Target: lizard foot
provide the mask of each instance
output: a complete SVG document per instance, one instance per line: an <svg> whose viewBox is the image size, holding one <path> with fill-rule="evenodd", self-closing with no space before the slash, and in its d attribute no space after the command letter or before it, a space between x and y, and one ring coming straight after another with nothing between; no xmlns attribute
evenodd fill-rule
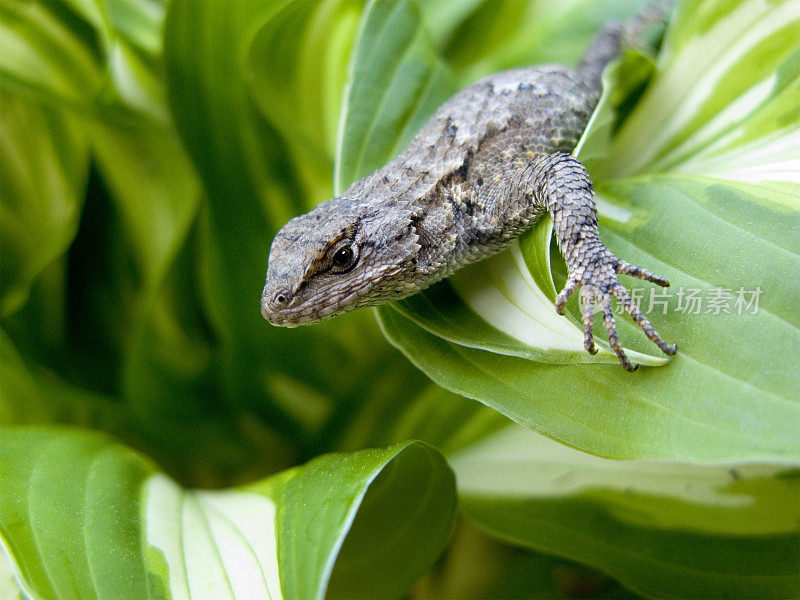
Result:
<svg viewBox="0 0 800 600"><path fill-rule="evenodd" d="M582 321L584 328L584 348L591 354L598 353L593 338L594 310L595 303L602 310L604 326L608 334L609 344L625 370L634 371L638 366L630 361L626 355L617 335L615 318L612 311L611 296L615 298L649 338L667 355L675 355L678 345L666 343L631 299L623 285L617 280L617 274L625 274L655 283L663 287L669 287L669 282L664 278L614 257L610 252L606 251L605 260L593 262L594 269L577 269L572 272L564 288L556 299L555 306L557 313L563 315L567 301L574 291L581 285L582 313Z"/></svg>

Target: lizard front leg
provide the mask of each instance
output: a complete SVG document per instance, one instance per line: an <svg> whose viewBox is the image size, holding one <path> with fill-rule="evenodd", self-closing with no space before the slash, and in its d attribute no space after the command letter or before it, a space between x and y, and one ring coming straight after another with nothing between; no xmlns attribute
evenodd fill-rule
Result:
<svg viewBox="0 0 800 600"><path fill-rule="evenodd" d="M611 253L599 237L596 208L591 182L585 168L577 159L563 152L545 156L531 166L529 183L534 201L552 214L557 241L568 268L568 279L564 288L555 300L557 313L563 314L567 300L578 287L582 287L582 320L584 327L584 345L587 351L593 354L597 352L593 339L593 308L595 303L602 309L604 325L609 337L609 344L626 370L632 371L637 368L627 357L617 336L615 319L612 310L611 297L616 298L645 334L667 355L674 355L678 346L666 343L634 303L618 279L616 274L626 274L666 287L670 284L665 278L625 262Z"/></svg>

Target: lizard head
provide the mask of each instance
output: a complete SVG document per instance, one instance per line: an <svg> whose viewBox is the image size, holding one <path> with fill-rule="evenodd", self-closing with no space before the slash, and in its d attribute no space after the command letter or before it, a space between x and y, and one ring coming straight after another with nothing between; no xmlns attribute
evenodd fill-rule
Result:
<svg viewBox="0 0 800 600"><path fill-rule="evenodd" d="M320 205L307 214L292 219L278 232L271 246L266 282L261 296L261 313L272 324L290 327L317 322L359 307L378 304L406 297L422 287L413 275L420 247L411 216L395 210L377 210L376 205L347 193Z"/></svg>

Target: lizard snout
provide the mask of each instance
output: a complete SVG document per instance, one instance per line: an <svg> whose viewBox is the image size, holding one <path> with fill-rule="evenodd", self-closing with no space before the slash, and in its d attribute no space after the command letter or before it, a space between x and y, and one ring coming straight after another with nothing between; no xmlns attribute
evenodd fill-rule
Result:
<svg viewBox="0 0 800 600"><path fill-rule="evenodd" d="M274 292L265 288L262 295L261 304L261 312L263 317L272 324L281 324L283 320L280 315L281 310L289 306L294 296L292 292L285 288L281 288Z"/></svg>

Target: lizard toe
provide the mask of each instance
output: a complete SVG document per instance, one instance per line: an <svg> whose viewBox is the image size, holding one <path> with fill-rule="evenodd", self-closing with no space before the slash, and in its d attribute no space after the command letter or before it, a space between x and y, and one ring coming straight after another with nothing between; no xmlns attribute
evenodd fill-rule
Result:
<svg viewBox="0 0 800 600"><path fill-rule="evenodd" d="M564 315L567 302L569 298L579 285L579 283L576 279L570 278L561 292L560 292L555 301L555 306L556 312L560 315Z"/></svg>
<svg viewBox="0 0 800 600"><path fill-rule="evenodd" d="M587 352L592 355L596 354L598 350L594 343L593 334L594 310L594 306L596 299L595 293L588 287L583 287L581 292L582 296L582 321L584 328L584 347Z"/></svg>
<svg viewBox="0 0 800 600"><path fill-rule="evenodd" d="M647 281L654 283L662 287L669 287L670 285L669 281L665 278L652 272L634 265L622 260L619 260L615 268L616 273L628 275Z"/></svg>
<svg viewBox="0 0 800 600"><path fill-rule="evenodd" d="M603 312L604 320L604 326L608 334L609 345L619 359L621 365L626 371L631 372L636 370L638 366L629 360L619 340L616 329L616 322L612 311L610 295L604 295L600 297L599 302Z"/></svg>
<svg viewBox="0 0 800 600"><path fill-rule="evenodd" d="M677 344L667 344L660 335L631 299L624 287L620 284L611 292L614 296L623 306L626 311L634 321L650 340L654 343L666 354L670 356L674 355L677 351Z"/></svg>

